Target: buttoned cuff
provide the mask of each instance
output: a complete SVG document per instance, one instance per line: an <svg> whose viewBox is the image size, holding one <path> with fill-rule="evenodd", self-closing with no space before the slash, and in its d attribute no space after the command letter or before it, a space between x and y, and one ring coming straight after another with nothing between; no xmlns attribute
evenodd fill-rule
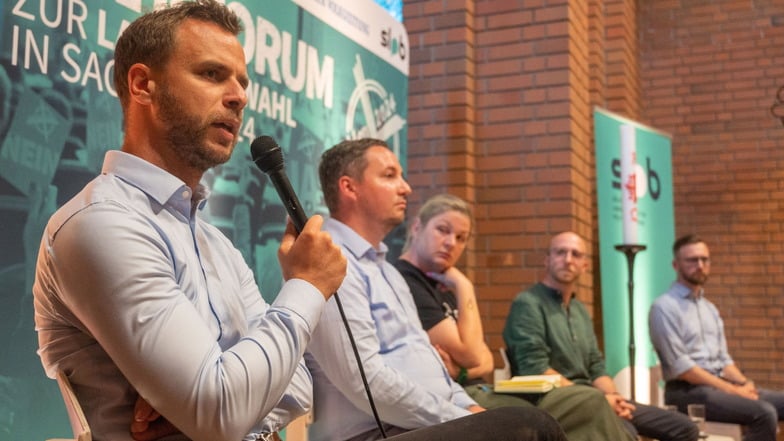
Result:
<svg viewBox="0 0 784 441"><path fill-rule="evenodd" d="M273 303L273 306L287 309L300 316L307 322L311 331L313 331L321 316L325 302L324 298L320 291L312 284L302 279L291 279L285 282L281 290Z"/></svg>

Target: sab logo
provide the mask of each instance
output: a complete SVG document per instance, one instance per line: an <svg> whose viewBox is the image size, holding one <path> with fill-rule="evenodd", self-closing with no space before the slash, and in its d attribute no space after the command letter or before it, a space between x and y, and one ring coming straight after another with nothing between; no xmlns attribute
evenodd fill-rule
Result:
<svg viewBox="0 0 784 441"><path fill-rule="evenodd" d="M657 172L651 168L651 162L649 156L646 160L646 170L639 163L635 164L635 173L637 177L636 182L636 194L638 199L642 197L649 192L653 200L658 200L661 192L661 184ZM612 185L614 189L621 189L621 172L620 159L613 159L611 166L613 178Z"/></svg>
<svg viewBox="0 0 784 441"><path fill-rule="evenodd" d="M402 38L393 38L391 28L381 31L381 46L389 49L392 55L398 55L401 60L405 60L406 56L406 48L403 42Z"/></svg>

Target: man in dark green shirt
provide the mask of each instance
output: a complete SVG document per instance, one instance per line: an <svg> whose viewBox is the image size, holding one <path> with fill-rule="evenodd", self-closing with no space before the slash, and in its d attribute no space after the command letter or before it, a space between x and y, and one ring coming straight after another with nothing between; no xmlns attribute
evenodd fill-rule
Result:
<svg viewBox="0 0 784 441"><path fill-rule="evenodd" d="M698 429L686 415L628 401L617 392L613 380L606 374L603 356L599 350L590 315L585 307L575 296L579 276L588 268L585 242L576 233L566 232L557 235L552 239L545 260L545 276L542 282L519 294L513 302L503 333L514 375L559 374L564 377L562 384L582 384L594 386L602 391L618 416L622 419L630 432L663 441L692 441L698 439Z"/></svg>

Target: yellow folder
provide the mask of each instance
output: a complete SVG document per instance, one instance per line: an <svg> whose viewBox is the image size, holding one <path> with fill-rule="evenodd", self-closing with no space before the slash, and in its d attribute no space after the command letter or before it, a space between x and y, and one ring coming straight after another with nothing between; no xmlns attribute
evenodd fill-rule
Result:
<svg viewBox="0 0 784 441"><path fill-rule="evenodd" d="M494 385L494 391L498 393L544 393L549 391L556 387L559 387L561 382L561 375L529 375L527 376L515 376L509 379L496 381Z"/></svg>

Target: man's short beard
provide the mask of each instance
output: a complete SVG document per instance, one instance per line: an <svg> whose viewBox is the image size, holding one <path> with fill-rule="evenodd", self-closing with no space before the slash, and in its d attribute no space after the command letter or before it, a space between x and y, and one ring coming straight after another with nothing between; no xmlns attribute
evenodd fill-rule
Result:
<svg viewBox="0 0 784 441"><path fill-rule="evenodd" d="M558 273L558 271L552 271L551 269L550 274L552 279L559 283L563 285L570 285L576 282L580 274L569 273L568 277L561 277Z"/></svg>
<svg viewBox="0 0 784 441"><path fill-rule="evenodd" d="M691 276L684 274L683 275L684 280L693 285L698 286L704 285L707 281L708 279L708 275L701 273L701 274L698 279L698 277Z"/></svg>
<svg viewBox="0 0 784 441"><path fill-rule="evenodd" d="M169 129L166 135L166 141L172 148L174 153L188 165L202 171L205 171L215 166L225 163L230 159L232 148L228 154L217 153L206 147L205 140L209 125L203 125L194 115L182 113L180 102L169 91L168 86L164 84L158 96L160 111L160 119L169 125Z"/></svg>

